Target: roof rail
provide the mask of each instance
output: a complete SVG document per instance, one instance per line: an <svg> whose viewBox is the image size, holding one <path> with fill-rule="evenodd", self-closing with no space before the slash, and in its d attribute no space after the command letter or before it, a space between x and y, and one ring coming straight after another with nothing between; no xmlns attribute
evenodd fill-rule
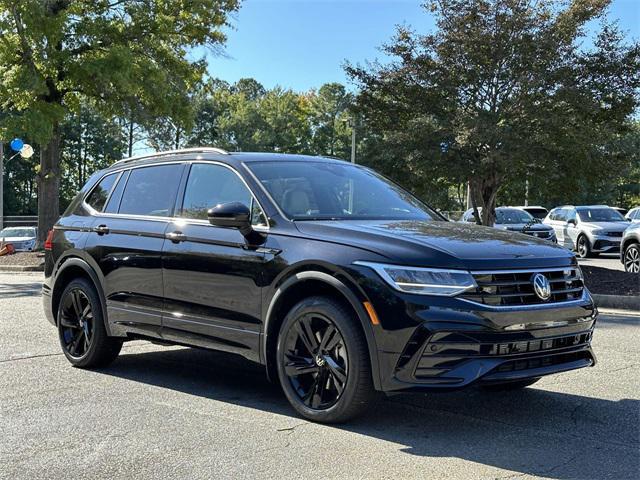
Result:
<svg viewBox="0 0 640 480"><path fill-rule="evenodd" d="M146 158L154 158L171 155L193 153L216 153L225 155L229 155L229 152L223 149L214 147L195 147L193 148L189 148L174 150L159 152L154 152L126 158L116 161L113 165L123 164Z"/></svg>

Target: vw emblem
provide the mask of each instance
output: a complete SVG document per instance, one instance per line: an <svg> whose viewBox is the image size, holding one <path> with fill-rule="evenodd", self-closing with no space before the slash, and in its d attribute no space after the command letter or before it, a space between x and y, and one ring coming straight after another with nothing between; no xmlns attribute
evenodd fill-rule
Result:
<svg viewBox="0 0 640 480"><path fill-rule="evenodd" d="M319 355L316 355L315 360L316 365L320 367L324 366L325 365L325 361L323 357Z"/></svg>
<svg viewBox="0 0 640 480"><path fill-rule="evenodd" d="M532 283L536 294L540 299L544 301L548 300L551 296L551 286L549 281L545 275L538 273L532 277Z"/></svg>

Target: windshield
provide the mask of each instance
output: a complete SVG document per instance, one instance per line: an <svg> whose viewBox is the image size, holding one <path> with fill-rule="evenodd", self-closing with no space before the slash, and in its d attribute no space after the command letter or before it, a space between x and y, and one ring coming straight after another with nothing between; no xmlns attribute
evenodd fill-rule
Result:
<svg viewBox="0 0 640 480"><path fill-rule="evenodd" d="M611 208L578 208L577 211L580 217L580 220L584 222L608 222L625 221L623 216L617 211Z"/></svg>
<svg viewBox="0 0 640 480"><path fill-rule="evenodd" d="M443 220L438 214L407 192L368 169L345 163L307 162L279 162L257 162L248 164L249 169L253 172L281 209L290 218L296 220L346 219L435 220Z"/></svg>
<svg viewBox="0 0 640 480"><path fill-rule="evenodd" d="M538 209L532 208L528 208L524 210L532 215L535 218L542 220L547 216L548 212L547 210L542 208Z"/></svg>
<svg viewBox="0 0 640 480"><path fill-rule="evenodd" d="M23 238L34 237L36 236L35 229L31 228L4 228L0 233L0 237L16 237Z"/></svg>
<svg viewBox="0 0 640 480"><path fill-rule="evenodd" d="M536 222L533 216L527 212L522 210L516 209L496 209L496 224L523 224Z"/></svg>

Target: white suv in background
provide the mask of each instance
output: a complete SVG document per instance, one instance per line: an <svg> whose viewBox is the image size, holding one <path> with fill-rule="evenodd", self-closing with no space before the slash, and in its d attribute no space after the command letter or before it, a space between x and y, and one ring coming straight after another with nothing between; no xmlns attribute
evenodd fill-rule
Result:
<svg viewBox="0 0 640 480"><path fill-rule="evenodd" d="M629 210L629 211L625 216L626 219L631 222L635 223L640 222L640 207L636 207Z"/></svg>
<svg viewBox="0 0 640 480"><path fill-rule="evenodd" d="M550 226L555 230L559 245L575 250L579 257L583 258L597 255L601 253L615 253L619 251L623 233L630 223L617 211L607 205L595 205L593 206L564 206L556 208L550 211L543 223Z"/></svg>

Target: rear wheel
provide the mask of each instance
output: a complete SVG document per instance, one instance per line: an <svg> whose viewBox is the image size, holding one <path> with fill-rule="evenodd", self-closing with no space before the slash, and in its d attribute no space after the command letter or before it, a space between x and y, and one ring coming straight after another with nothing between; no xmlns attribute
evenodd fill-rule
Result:
<svg viewBox="0 0 640 480"><path fill-rule="evenodd" d="M122 346L122 340L110 337L106 333L100 300L92 284L84 278L78 278L70 282L62 293L58 309L57 320L60 344L67 359L76 367L87 368L106 366L115 360L119 353Z"/></svg>
<svg viewBox="0 0 640 480"><path fill-rule="evenodd" d="M541 378L534 378L528 379L504 383L490 384L482 385L481 388L486 391L491 392L497 392L512 391L522 389L527 387L539 381Z"/></svg>
<svg viewBox="0 0 640 480"><path fill-rule="evenodd" d="M624 263L625 271L631 273L640 273L640 244L633 244L626 248L624 255Z"/></svg>
<svg viewBox="0 0 640 480"><path fill-rule="evenodd" d="M374 396L371 370L366 340L352 313L340 303L328 297L311 297L300 302L289 312L282 325L278 339L277 354L278 375L286 397L299 414L313 421L333 423L346 421L362 413Z"/></svg>

